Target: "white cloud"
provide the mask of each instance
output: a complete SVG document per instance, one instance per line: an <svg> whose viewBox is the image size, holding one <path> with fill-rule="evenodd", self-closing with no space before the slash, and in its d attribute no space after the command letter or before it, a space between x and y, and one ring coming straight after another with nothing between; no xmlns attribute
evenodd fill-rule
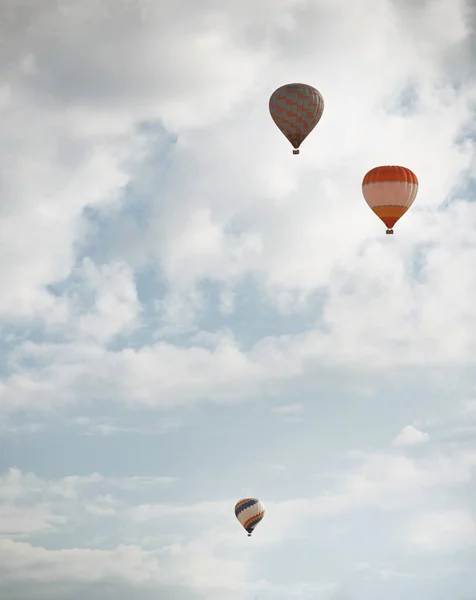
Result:
<svg viewBox="0 0 476 600"><path fill-rule="evenodd" d="M272 410L275 412L282 415L294 415L302 413L303 409L303 405L299 403L294 403L296 404L289 404L276 407Z"/></svg>
<svg viewBox="0 0 476 600"><path fill-rule="evenodd" d="M133 426L116 424L114 419L108 418L99 418L92 419L88 417L76 417L71 422L85 431L85 435L92 436L96 435L103 436L119 435L124 433L131 434L155 435L164 433L175 429L180 428L181 424L179 420L171 418L164 418L160 419L159 423L150 422L144 423L139 426Z"/></svg>
<svg viewBox="0 0 476 600"><path fill-rule="evenodd" d="M116 515L118 510L118 501L109 494L105 495L100 495L95 498L93 502L89 503L85 506L86 510L92 514L101 516Z"/></svg>
<svg viewBox="0 0 476 600"><path fill-rule="evenodd" d="M0 310L7 322L20 318L45 319L73 345L42 345L42 369L23 369L2 381L2 405L16 409L73 401L92 387L103 394L149 405L169 403L169 396L203 398L243 397L263 382L302 375L316 364L359 365L370 369L395 365L452 364L471 361L476 345L471 298L476 287L474 276L476 211L462 193L447 207L447 199L472 161L473 144L458 142L471 117L476 85L468 76L470 27L464 1L407 7L368 0L373 19L344 2L307 4L297 0L283 0L279 6L267 1L249 17L248 6L210 2L203 11L188 2L185 22L179 7L164 14L151 4L140 10L134 2L115 12L110 3L102 10L84 7L62 16L51 2L20 17L4 31L12 61L24 70L11 71L2 106L4 227L3 280L16 283L5 287ZM250 277L258 281L267 304L289 314L308 307L315 291L326 288L322 319L304 333L282 337L277 333L245 352L229 335L214 354L200 347L185 351L159 343L105 354L102 347L120 333L129 333L139 326L143 311L137 296L134 267L151 266L165 277L166 290L156 303L152 319L160 337L196 330L196 317L208 308L198 283L207 279L220 283L221 310L227 315L236 308L236 284ZM360 181L367 168L384 161L404 162L413 168L422 182L417 202L390 241L360 196ZM267 100L274 87L291 78L309 81L321 89L327 102L324 116L297 161L267 113ZM87 232L93 240L96 225L84 219L87 206L111 225L105 264L86 258L74 272L78 245ZM166 137L135 127L158 119L177 136L164 177L154 179L143 165L160 146L166 152ZM68 289L53 296L47 285L65 285L73 271L95 296L92 306L80 307ZM395 112L400 96L410 86L418 98L406 115ZM125 207L148 208L147 224L141 225L120 211ZM328 57L315 80L315 55ZM29 28L36 30L25 51L22 40ZM96 339L98 346L76 344L85 337ZM414 274L413 262L423 256L421 272ZM111 370L122 379L121 383L109 385ZM345 65L345 81L334 74ZM166 48L168 61L155 60Z"/></svg>
<svg viewBox="0 0 476 600"><path fill-rule="evenodd" d="M223 290L220 295L220 311L224 314L231 314L234 312L235 302L235 295L233 291L227 290Z"/></svg>
<svg viewBox="0 0 476 600"><path fill-rule="evenodd" d="M218 588L227 589L239 585L244 577L244 566L238 562L211 556L206 550L200 552L192 545L182 547L178 544L154 553L145 551L136 546L121 545L113 550L71 549L51 550L9 540L0 540L1 567L3 572L2 583L14 580L38 582L95 582L117 580L135 584L179 584L185 582L186 587L202 589Z"/></svg>
<svg viewBox="0 0 476 600"><path fill-rule="evenodd" d="M92 520L96 538L106 520L116 519L119 535L130 534L127 529L121 529L130 502L142 492L150 493L156 487L160 489L174 482L173 478L148 477L106 478L96 474L89 476L70 476L48 481L31 474L22 474L18 469L12 469L0 480L0 568L2 572L0 588L12 584L35 582L40 585L54 583L70 586L76 583L101 582L110 583L121 582L158 589L166 585L177 585L204 591L239 588L246 583L245 562L219 553L215 542L205 539L199 543L188 535L181 543L179 534L170 545L163 545L154 540L154 549L149 551L136 545L124 544L114 549L90 549L86 547L52 550L37 544L15 542L10 538L14 536L30 537L41 533L62 532L75 529L79 524L83 526ZM97 486L111 490L109 493L95 494ZM203 516L207 512L197 507L197 511ZM122 496L125 491L129 496Z"/></svg>
<svg viewBox="0 0 476 600"><path fill-rule="evenodd" d="M409 446L423 443L429 441L429 434L418 429L411 425L404 427L401 431L392 442L392 445L397 446Z"/></svg>
<svg viewBox="0 0 476 600"><path fill-rule="evenodd" d="M124 491L139 494L156 489L164 489L175 483L177 479L173 477L134 476L130 477L105 477L98 473L85 476L68 476L58 479L46 480L31 473L25 473L15 468L10 468L0 479L0 535L18 535L27 536L33 533L56 529L61 525L76 519L83 504L86 510L95 514L115 514L124 508L123 503L112 495L113 491ZM110 493L98 494L93 493L97 486L110 490Z"/></svg>
<svg viewBox="0 0 476 600"><path fill-rule="evenodd" d="M79 316L78 328L82 334L104 343L108 342L116 335L123 332L133 331L140 323L140 308L133 273L128 264L120 263L111 264L100 267L93 264L91 260L85 259L82 266L82 275L80 282L82 289L89 288L95 294L94 307L91 311Z"/></svg>
<svg viewBox="0 0 476 600"><path fill-rule="evenodd" d="M0 499L12 499L48 493L66 498L74 498L80 490L86 487L101 484L132 490L140 491L155 486L169 485L178 480L174 477L168 476L142 476L120 477L106 477L98 473L82 476L72 475L53 480L44 480L31 473L24 473L16 468L10 468L0 479L1 483L0 490Z"/></svg>
<svg viewBox="0 0 476 600"><path fill-rule="evenodd" d="M262 465L267 469L278 472L286 471L288 467L286 465L277 463L266 463Z"/></svg>
<svg viewBox="0 0 476 600"><path fill-rule="evenodd" d="M219 338L211 350L198 345L190 348L181 348L165 342L160 342L137 349L129 348L113 352L91 342L52 345L27 343L17 349L17 356L21 362L32 358L47 366L34 370L28 370L18 366L19 372L6 379L0 392L3 411L14 410L27 406L39 408L46 408L55 404L69 402L87 390L90 396L100 394L103 398L135 405L160 405L169 406L199 400L207 396L225 402L243 397L258 384L271 378L270 365L262 364L260 360L254 361L240 350L235 340L229 337Z"/></svg>
<svg viewBox="0 0 476 600"><path fill-rule="evenodd" d="M0 436L11 435L21 433L27 433L34 434L39 432L43 430L45 426L45 423L33 422L27 422L16 425L11 424L8 420L2 420L0 423Z"/></svg>
<svg viewBox="0 0 476 600"><path fill-rule="evenodd" d="M287 552L278 542L291 539L314 519L323 525L346 514L336 531L370 509L400 526L412 548L469 547L472 526L459 493L473 484L476 461L472 440L450 440L409 425L395 438L393 451L354 453L352 465L328 486L311 476L305 492L278 483L279 475L260 468L260 482L269 493L266 518L252 547L233 518L226 488L193 503L188 476L174 471L178 438L168 444L151 419L129 419L131 409L173 409L200 402L252 402L286 391L286 398L302 398L290 380L317 374L329 387L333 410L341 411L336 386L357 390L363 411L372 409L375 379L417 373L443 379L453 370L473 366L476 349L476 240L474 109L476 98L473 9L469 0L421 2L323 0L187 1L165 5L145 0L86 2L13 2L0 8L0 241L1 433L36 432L37 411L43 410L42 420L57 418L44 449L61 437L62 454L47 470L60 472L72 457L85 474L97 468L90 449L114 454L114 478L107 473L49 479L25 472L27 454L39 466L44 459L37 434L20 449L10 437L2 437L2 458L11 452L19 464L0 479L0 530L8 538L0 541L1 582L15 586L0 592L8 598L51 598L55 589L67 599L68 582L137 584L137 594L189 599L191 593L240 600L253 589L249 567L258 570L270 560L290 581L260 582L263 593L329 596L333 581L295 583ZM367 169L384 162L408 165L421 181L417 201L390 237L363 201L359 185ZM307 81L324 93L324 116L297 158L270 118L267 103L272 90L289 81ZM130 447L169 456L171 472L142 477L118 476ZM298 476L284 457L295 436L259 452L259 465L286 462L286 481ZM319 456L335 458L348 442L330 437L319 442ZM297 403L276 408L280 418L297 421L311 411ZM367 447L374 447L368 430L384 428L384 415L376 411L360 433ZM468 392L471 369L451 389L451 403ZM396 417L419 424L419 401ZM434 439L409 458L399 446L428 440ZM62 427L61 414L69 426L78 412L83 415L69 437ZM445 511L429 514L430 498L444 501ZM302 449L316 452L303 427ZM216 427L210 408L203 434ZM407 571L386 563L382 575ZM204 524L213 510L217 521L204 533ZM91 552L86 541L93 539L106 547ZM269 437L280 424L274 419L263 435ZM379 555L394 542L379 540ZM161 531L152 530L150 520L160 520ZM31 590L20 588L30 578Z"/></svg>
<svg viewBox="0 0 476 600"><path fill-rule="evenodd" d="M422 491L427 490L440 486L452 486L471 481L476 464L476 452L459 451L446 454L438 452L427 455L421 458L410 458L398 453L376 453L372 454L358 453L354 456L360 463L354 472L346 479L345 488L354 495L354 500L359 498L366 499L376 505L387 506L398 505L401 500L414 500Z"/></svg>
<svg viewBox="0 0 476 600"><path fill-rule="evenodd" d="M371 508L386 511L397 511L418 507L427 500L428 495L440 489L451 488L470 483L476 468L476 453L458 452L445 455L437 453L414 459L395 453L379 453L369 454L355 452L352 459L357 463L346 471L336 475L336 484L314 497L296 497L286 500L274 501L270 498L265 501L267 512L266 521L274 521L271 527L260 523L260 534L254 544L274 544L312 518L333 517ZM127 512L134 521L143 522L177 517L201 524L207 514L214 514L214 525L231 530L230 511L235 502L231 499L187 505L167 504L145 504L133 507ZM230 535L217 533L218 538L224 543Z"/></svg>
<svg viewBox="0 0 476 600"><path fill-rule="evenodd" d="M164 585L186 580L191 587L204 590L211 588L244 590L253 585L245 576L246 563L260 548L273 546L308 529L314 519L328 519L369 509L390 511L404 519L402 527L405 542L415 547L429 550L447 547L467 547L472 541L469 515L458 509L419 515L430 494L433 499L436 491L470 483L476 467L475 452L453 451L443 454L428 447L425 456L411 459L395 452L367 454L354 451L349 468L333 479L335 483L316 496L294 497L284 500L266 498L267 513L245 561L242 554L244 539L232 511L235 499L207 500L193 504L173 502L135 503L142 492L150 493L153 488L162 489L176 480L168 477L143 477L111 478L96 474L85 476L71 476L48 481L12 468L1 480L0 528L4 534L26 536L78 524L78 517L103 520L116 519L119 536L132 532L129 523L137 533L144 526L150 537L150 551L136 545L95 551L83 549L53 551L27 544L16 544L4 538L1 548L9 557L6 562L0 561L9 574L5 582L16 579L33 562L42 566L24 579L42 581L108 581L119 578L142 585ZM288 593L305 595L315 587L306 585L286 587ZM284 593L286 588L265 581L262 588ZM377 571L387 578L398 571L389 565ZM211 575L214 568L225 569L218 575ZM112 563L120 564L121 573L113 569ZM96 537L101 531L95 521L94 530ZM75 568L63 567L66 562L76 564ZM167 539L174 540L171 546L163 545ZM212 514L213 523L203 527ZM89 570L90 560L97 565ZM328 581L328 590L335 585ZM320 589L324 582L314 584Z"/></svg>
<svg viewBox="0 0 476 600"><path fill-rule="evenodd" d="M62 515L54 514L48 506L37 505L33 507L17 506L4 506L0 505L0 537L10 536L29 535L50 530L67 521L66 517Z"/></svg>
<svg viewBox="0 0 476 600"><path fill-rule="evenodd" d="M111 478L107 479L109 485L115 486L125 490L136 491L140 491L145 489L149 489L154 486L168 486L176 482L178 478L167 476L158 477L156 476L131 476L133 477Z"/></svg>
<svg viewBox="0 0 476 600"><path fill-rule="evenodd" d="M472 400L467 400L464 404L463 408L463 412L471 414L476 412L476 400L470 399Z"/></svg>
<svg viewBox="0 0 476 600"><path fill-rule="evenodd" d="M406 537L407 543L417 549L428 551L441 550L445 552L451 552L463 548L476 545L476 522L472 514L464 510L443 510L429 512L413 520L408 526L406 533Z"/></svg>

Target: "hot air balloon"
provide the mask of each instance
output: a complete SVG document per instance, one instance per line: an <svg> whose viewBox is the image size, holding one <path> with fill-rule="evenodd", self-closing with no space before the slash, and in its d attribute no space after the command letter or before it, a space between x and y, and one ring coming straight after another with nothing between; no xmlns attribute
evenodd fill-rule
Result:
<svg viewBox="0 0 476 600"><path fill-rule="evenodd" d="M263 504L260 500L252 498L246 498L237 502L235 506L235 514L238 520L247 532L250 537L257 524L263 519L265 512L265 508Z"/></svg>
<svg viewBox="0 0 476 600"><path fill-rule="evenodd" d="M399 166L380 166L372 169L365 175L362 184L363 195L368 205L387 227L386 234L394 234L393 228L396 223L407 211L415 200L418 190L418 180L415 174L408 168Z"/></svg>
<svg viewBox="0 0 476 600"><path fill-rule="evenodd" d="M269 100L269 109L271 116L278 127L294 147L293 154L299 154L299 148L302 143L315 127L321 118L324 110L324 100L319 91L313 87L303 83L293 83L282 86L274 91Z"/></svg>

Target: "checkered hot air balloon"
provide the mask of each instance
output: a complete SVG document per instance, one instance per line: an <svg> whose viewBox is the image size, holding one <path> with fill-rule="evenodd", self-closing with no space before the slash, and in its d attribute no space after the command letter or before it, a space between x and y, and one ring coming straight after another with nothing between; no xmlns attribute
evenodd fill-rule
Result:
<svg viewBox="0 0 476 600"><path fill-rule="evenodd" d="M324 100L319 91L313 87L303 83L291 83L276 89L271 96L269 102L269 110L272 118L278 127L294 147L293 154L299 154L299 148L302 143L315 127L321 118L324 110Z"/></svg>
<svg viewBox="0 0 476 600"><path fill-rule="evenodd" d="M362 183L362 192L367 203L373 211L383 222L387 228L386 234L393 234L393 228L396 223L407 211L413 203L416 197L419 185L417 177L410 169L399 166L379 166L370 170L365 176Z"/></svg>
<svg viewBox="0 0 476 600"><path fill-rule="evenodd" d="M257 525L263 519L265 512L265 508L263 504L260 500L252 498L246 498L237 502L235 506L235 515L243 527L248 532L248 536L250 536Z"/></svg>

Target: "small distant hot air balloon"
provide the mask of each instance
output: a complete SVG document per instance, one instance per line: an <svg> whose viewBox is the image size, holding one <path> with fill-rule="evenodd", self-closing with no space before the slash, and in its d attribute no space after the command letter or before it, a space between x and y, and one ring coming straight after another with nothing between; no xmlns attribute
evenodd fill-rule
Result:
<svg viewBox="0 0 476 600"><path fill-rule="evenodd" d="M260 500L252 498L246 498L237 502L235 506L235 515L243 527L248 532L248 536L250 536L257 525L263 519L265 512L265 508L263 504Z"/></svg>
<svg viewBox="0 0 476 600"><path fill-rule="evenodd" d="M416 176L410 169L399 166L380 166L372 169L365 176L362 183L362 189L363 195L368 205L387 227L386 234L394 234L393 228L396 223L407 211L415 200L418 190L418 180Z"/></svg>
<svg viewBox="0 0 476 600"><path fill-rule="evenodd" d="M278 127L294 147L293 154L299 154L299 148L302 143L315 127L321 118L324 110L324 100L319 91L310 85L299 83L290 83L275 90L269 99L269 109L271 116Z"/></svg>

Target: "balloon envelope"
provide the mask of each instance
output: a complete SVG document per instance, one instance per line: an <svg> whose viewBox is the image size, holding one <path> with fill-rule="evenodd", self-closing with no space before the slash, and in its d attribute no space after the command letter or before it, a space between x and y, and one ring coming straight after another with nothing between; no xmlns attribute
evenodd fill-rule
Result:
<svg viewBox="0 0 476 600"><path fill-rule="evenodd" d="M235 515L240 523L250 536L254 529L263 518L265 513L265 508L263 504L260 500L253 498L244 498L235 504Z"/></svg>
<svg viewBox="0 0 476 600"><path fill-rule="evenodd" d="M278 127L290 142L294 148L293 154L299 154L300 145L316 126L322 116L324 108L324 100L319 91L310 85L299 83L291 83L280 87L274 91L269 100L269 109L271 116Z"/></svg>
<svg viewBox="0 0 476 600"><path fill-rule="evenodd" d="M393 228L396 223L408 210L415 200L419 185L416 175L409 168L398 166L380 166L372 169L364 176L362 184L362 193L367 203L373 211L383 222L387 227L387 233L393 233Z"/></svg>

